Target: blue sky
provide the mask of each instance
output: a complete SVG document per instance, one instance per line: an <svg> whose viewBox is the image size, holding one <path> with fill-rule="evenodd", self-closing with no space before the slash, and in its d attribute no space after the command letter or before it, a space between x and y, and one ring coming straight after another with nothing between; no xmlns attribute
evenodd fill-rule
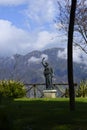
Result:
<svg viewBox="0 0 87 130"><path fill-rule="evenodd" d="M54 21L54 20L58 14L58 9L57 2L58 0L0 0L0 56L11 56L17 53L17 54L21 54L23 55L28 53L34 50L43 50L47 48L57 47L61 47L65 48L64 52L61 52L57 55L60 57L66 57L67 49L66 50L67 44L67 39L65 35L59 30L61 28L61 24L59 23L56 25ZM86 58L86 54L85 56L78 48L75 48L74 57L74 61L81 62L81 55L84 55L84 59ZM63 1L59 0L60 1L62 2Z"/></svg>
<svg viewBox="0 0 87 130"><path fill-rule="evenodd" d="M16 53L21 54L26 54L31 51L34 50L42 50L48 48L65 46L64 42L65 36L61 35L60 30L59 32L57 28L60 28L60 25L58 26L57 27L54 21L54 20L58 12L57 1L58 0L2 0L4 1L0 1L0 55L3 56L10 56Z"/></svg>
<svg viewBox="0 0 87 130"><path fill-rule="evenodd" d="M23 28L24 22L24 17L22 13L20 11L24 9L26 7L23 5L19 6L15 6L17 7L11 6L12 7L6 6L0 6L0 19L11 21L16 27Z"/></svg>

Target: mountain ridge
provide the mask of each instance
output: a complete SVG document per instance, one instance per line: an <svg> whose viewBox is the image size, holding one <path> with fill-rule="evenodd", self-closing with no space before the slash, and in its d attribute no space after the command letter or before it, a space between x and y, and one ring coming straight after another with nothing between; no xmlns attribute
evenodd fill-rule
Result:
<svg viewBox="0 0 87 130"><path fill-rule="evenodd" d="M43 69L44 69L41 63L42 58L45 57L47 61L52 67L54 71L54 75L53 82L67 82L67 60L57 56L59 51L62 52L64 51L64 48L50 48L52 49L47 49L42 51L38 51L38 50L27 53L29 54L24 55L16 54L11 57L4 58L0 58L0 80L6 79L6 80L10 79L19 80L25 83L43 83L45 82L43 73ZM78 63L74 62L73 64L74 68L74 82L80 82L81 80L85 80L87 76L87 67L86 65L82 63Z"/></svg>

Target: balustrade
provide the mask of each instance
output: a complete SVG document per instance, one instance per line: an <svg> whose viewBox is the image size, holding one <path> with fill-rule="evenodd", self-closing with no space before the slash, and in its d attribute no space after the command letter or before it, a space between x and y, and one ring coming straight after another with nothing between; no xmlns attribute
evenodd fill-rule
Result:
<svg viewBox="0 0 87 130"><path fill-rule="evenodd" d="M38 83L36 84L25 84L26 88L26 96L32 98L42 98L43 96L43 90L47 89L46 88L45 83ZM54 90L55 88L57 91L57 97L65 97L66 93L66 89L68 88L68 83L53 83ZM74 86L77 86L76 82L75 84L74 82Z"/></svg>

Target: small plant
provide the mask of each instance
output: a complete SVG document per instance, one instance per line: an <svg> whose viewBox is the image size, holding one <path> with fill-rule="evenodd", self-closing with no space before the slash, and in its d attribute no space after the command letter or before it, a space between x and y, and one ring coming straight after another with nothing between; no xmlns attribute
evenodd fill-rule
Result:
<svg viewBox="0 0 87 130"><path fill-rule="evenodd" d="M0 93L1 97L10 98L17 98L25 96L26 93L25 88L23 83L16 81L12 80L6 81L8 80L2 80L4 81L0 81Z"/></svg>

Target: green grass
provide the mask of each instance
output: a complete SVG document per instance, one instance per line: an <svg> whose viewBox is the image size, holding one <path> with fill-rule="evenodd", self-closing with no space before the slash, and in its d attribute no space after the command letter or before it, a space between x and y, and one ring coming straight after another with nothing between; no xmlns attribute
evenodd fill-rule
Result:
<svg viewBox="0 0 87 130"><path fill-rule="evenodd" d="M34 99L22 98L20 99L16 99L13 101L9 101L1 104L0 107L0 130L8 130L6 129L13 130L87 130L87 98L80 98L76 99L76 110L71 112L69 109L69 99L65 98L49 99L39 98L41 99Z"/></svg>

